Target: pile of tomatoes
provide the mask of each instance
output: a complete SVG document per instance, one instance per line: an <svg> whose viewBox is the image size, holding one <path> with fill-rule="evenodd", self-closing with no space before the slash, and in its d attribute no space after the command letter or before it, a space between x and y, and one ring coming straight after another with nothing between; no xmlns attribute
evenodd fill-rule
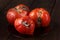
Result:
<svg viewBox="0 0 60 40"><path fill-rule="evenodd" d="M13 25L14 25L14 27L19 33L23 34L32 35L34 32L35 28L45 27L49 27L47 26L50 24L50 20L51 20L49 12L43 8L36 8L31 11L29 10L28 6L24 5L25 4L21 4L16 6L15 7L8 10L6 17L9 23Z"/></svg>

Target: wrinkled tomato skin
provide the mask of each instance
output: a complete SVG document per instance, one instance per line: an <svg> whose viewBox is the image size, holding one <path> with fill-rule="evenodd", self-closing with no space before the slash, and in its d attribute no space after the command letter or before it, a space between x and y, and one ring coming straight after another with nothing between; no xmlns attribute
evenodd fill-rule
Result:
<svg viewBox="0 0 60 40"><path fill-rule="evenodd" d="M43 27L47 27L49 24L51 19L50 18L50 14L47 12L49 11L47 11L43 8L37 8L33 10L32 10L29 15L30 18L35 21L35 24L40 27L41 24L42 26ZM37 22L38 18L39 16L40 22L41 23ZM40 12L40 13L39 14L39 12ZM38 23L39 23L39 24L38 25Z"/></svg>
<svg viewBox="0 0 60 40"><path fill-rule="evenodd" d="M32 19L31 20L28 16L24 16L26 17L18 18L15 20L14 25L15 28L19 33L29 35L33 35L35 27L35 24ZM21 23L24 21L25 21L29 24L31 24L29 26L25 26L25 25Z"/></svg>
<svg viewBox="0 0 60 40"><path fill-rule="evenodd" d="M8 10L6 17L9 23L12 24L14 23L14 21L18 15L17 11L14 9L12 8Z"/></svg>

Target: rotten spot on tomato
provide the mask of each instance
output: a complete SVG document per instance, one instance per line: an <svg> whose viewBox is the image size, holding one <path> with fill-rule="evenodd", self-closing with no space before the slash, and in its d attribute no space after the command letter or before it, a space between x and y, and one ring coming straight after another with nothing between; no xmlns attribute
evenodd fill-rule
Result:
<svg viewBox="0 0 60 40"><path fill-rule="evenodd" d="M31 26L30 25L27 21L23 21L22 24L27 27Z"/></svg>
<svg viewBox="0 0 60 40"><path fill-rule="evenodd" d="M16 10L17 10L17 8L13 8Z"/></svg>
<svg viewBox="0 0 60 40"><path fill-rule="evenodd" d="M22 12L23 11L16 8L13 8L19 13L20 13Z"/></svg>
<svg viewBox="0 0 60 40"><path fill-rule="evenodd" d="M37 19L37 24L41 24L41 18L39 16Z"/></svg>
<svg viewBox="0 0 60 40"><path fill-rule="evenodd" d="M21 6L18 8L26 11L28 11L28 10L24 5L23 7Z"/></svg>
<svg viewBox="0 0 60 40"><path fill-rule="evenodd" d="M38 12L38 17L40 17L42 13L42 11L40 9Z"/></svg>
<svg viewBox="0 0 60 40"><path fill-rule="evenodd" d="M41 17L42 11L40 9L38 12L37 24L41 24Z"/></svg>

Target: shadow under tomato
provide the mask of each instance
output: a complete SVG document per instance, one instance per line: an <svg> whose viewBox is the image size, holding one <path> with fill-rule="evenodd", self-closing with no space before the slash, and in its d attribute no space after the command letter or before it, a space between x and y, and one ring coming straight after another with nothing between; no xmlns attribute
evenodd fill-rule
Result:
<svg viewBox="0 0 60 40"><path fill-rule="evenodd" d="M26 35L18 33L15 29L14 26L13 26L9 24L8 27L8 32L10 33L10 37L11 35L18 38L27 38L38 37L45 37L47 34L48 36L48 34L50 30L50 28L45 28L39 27L41 28L35 28L34 35Z"/></svg>

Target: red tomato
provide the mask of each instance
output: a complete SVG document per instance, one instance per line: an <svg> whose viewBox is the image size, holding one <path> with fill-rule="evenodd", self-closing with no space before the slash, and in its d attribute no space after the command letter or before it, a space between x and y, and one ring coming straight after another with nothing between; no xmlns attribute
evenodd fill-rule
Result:
<svg viewBox="0 0 60 40"><path fill-rule="evenodd" d="M11 8L12 9L9 9L6 16L9 23L13 24L14 22L14 21L18 15L18 13L15 9Z"/></svg>
<svg viewBox="0 0 60 40"><path fill-rule="evenodd" d="M14 23L15 28L18 32L22 34L33 35L34 29L35 29L35 25L32 19L31 20L28 16L24 16L26 17L18 18L16 19Z"/></svg>
<svg viewBox="0 0 60 40"><path fill-rule="evenodd" d="M29 11L29 8L26 6L22 4L19 5L14 8L9 9L7 13L7 19L9 23L13 24L15 19L19 17L22 17L27 15Z"/></svg>
<svg viewBox="0 0 60 40"><path fill-rule="evenodd" d="M21 4L19 5L18 5L15 7L22 17L23 16L24 16L28 14L30 10L29 9L26 5L22 4ZM23 14L23 15L22 16L22 14Z"/></svg>
<svg viewBox="0 0 60 40"><path fill-rule="evenodd" d="M32 10L29 15L30 18L34 20L37 26L43 25L41 26L46 27L49 25L50 21L50 16L48 12L49 11L44 10L46 9L41 8L37 8L33 10Z"/></svg>

